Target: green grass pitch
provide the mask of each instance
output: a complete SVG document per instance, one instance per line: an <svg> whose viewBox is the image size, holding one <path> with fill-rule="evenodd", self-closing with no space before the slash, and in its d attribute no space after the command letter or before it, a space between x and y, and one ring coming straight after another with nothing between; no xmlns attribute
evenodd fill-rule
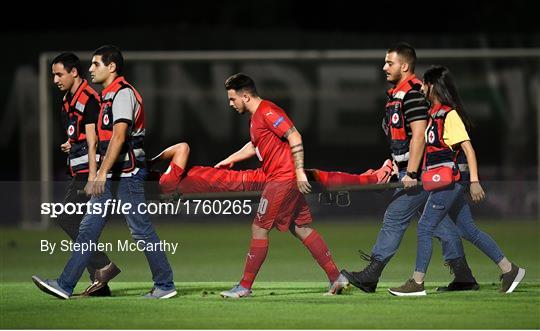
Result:
<svg viewBox="0 0 540 331"><path fill-rule="evenodd" d="M219 297L219 292L233 286L241 275L250 234L249 219L242 223L229 223L219 218L216 222L186 223L155 223L160 238L180 243L176 254L167 254L172 265L179 295L173 299L160 301L143 300L139 297L152 287L151 278L143 253L110 252L110 257L123 271L110 285L114 297L60 300L38 291L29 277L35 273L45 278L57 278L69 256L66 252L40 253L40 240L45 239L58 242L66 237L54 225L49 231L27 231L11 228L1 228L0 255L0 328L18 329L22 328L127 329L229 328L252 329L272 328L353 329L388 328L423 329L427 328L460 329L540 329L540 223L532 221L482 221L479 226L494 237L508 257L527 270L524 281L513 294L498 294L498 268L471 244L464 243L470 266L481 285L481 291L458 293L436 293L434 287L448 283L452 277L441 259L440 246L436 243L427 279L428 297L400 298L389 295L386 288L402 283L411 276L414 266L416 243L416 225L411 225L397 254L386 268L376 294L365 294L354 287L341 296L330 297L322 296L328 284L323 273L302 244L287 233L271 232L269 254L254 285L252 297L240 300L226 300ZM362 249L369 252L375 240L380 222L333 222L329 220L313 224L326 240L339 267L357 269L364 265L356 251ZM112 220L101 237L102 242L130 239L128 230L121 220ZM75 290L80 292L89 284L86 272Z"/></svg>

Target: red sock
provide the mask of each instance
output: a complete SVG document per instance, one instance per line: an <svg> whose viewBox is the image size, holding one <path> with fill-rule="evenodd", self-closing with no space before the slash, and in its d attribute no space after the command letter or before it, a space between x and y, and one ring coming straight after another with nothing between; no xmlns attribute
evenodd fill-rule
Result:
<svg viewBox="0 0 540 331"><path fill-rule="evenodd" d="M251 242L250 250L247 256L245 265L244 272L240 285L245 288L251 289L253 283L257 274L267 255L269 242L268 239L252 239Z"/></svg>
<svg viewBox="0 0 540 331"><path fill-rule="evenodd" d="M375 184L378 180L376 175L368 174L363 174L359 175L346 173L342 172L328 172L317 170L318 180L324 187L329 188L334 186L357 185Z"/></svg>
<svg viewBox="0 0 540 331"><path fill-rule="evenodd" d="M177 188L182 176L184 169L177 165L171 161L169 167L164 174L160 177L159 184L161 189L163 193L167 193L174 192Z"/></svg>
<svg viewBox="0 0 540 331"><path fill-rule="evenodd" d="M321 236L314 230L313 230L309 236L302 242L308 249L321 267L323 268L327 275L329 280L333 282L338 278L340 273L337 267L334 262L326 244Z"/></svg>

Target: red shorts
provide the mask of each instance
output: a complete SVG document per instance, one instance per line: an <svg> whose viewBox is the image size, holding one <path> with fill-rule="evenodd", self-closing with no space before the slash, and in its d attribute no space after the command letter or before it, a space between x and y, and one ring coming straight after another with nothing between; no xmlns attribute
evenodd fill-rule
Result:
<svg viewBox="0 0 540 331"><path fill-rule="evenodd" d="M232 170L201 166L193 166L184 175L178 185L178 191L182 193L226 192L253 191L258 191L263 189L266 178L266 176L261 169L249 170Z"/></svg>
<svg viewBox="0 0 540 331"><path fill-rule="evenodd" d="M303 194L299 191L295 180L290 181L273 181L266 183L264 188L256 215L254 220L254 224L262 228L269 230L275 226L279 231L287 231L293 221L297 225L303 225L311 223L312 219L308 205Z"/></svg>

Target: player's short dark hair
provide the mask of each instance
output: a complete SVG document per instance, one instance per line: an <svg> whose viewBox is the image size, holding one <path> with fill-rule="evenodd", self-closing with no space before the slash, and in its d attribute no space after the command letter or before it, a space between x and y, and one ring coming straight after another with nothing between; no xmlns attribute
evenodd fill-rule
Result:
<svg viewBox="0 0 540 331"><path fill-rule="evenodd" d="M83 74L82 65L78 56L71 52L63 52L55 57L52 61L52 65L60 63L63 64L64 67L67 72L71 72L74 67L77 71L79 76L83 78Z"/></svg>
<svg viewBox="0 0 540 331"><path fill-rule="evenodd" d="M240 91L244 91L254 96L258 96L256 88L255 83L252 78L243 73L238 73L233 75L226 79L225 86L226 90L234 90L238 92Z"/></svg>
<svg viewBox="0 0 540 331"><path fill-rule="evenodd" d="M98 55L102 56L102 61L106 66L113 62L116 64L116 71L120 76L123 72L124 62L123 56L119 48L113 45L104 45L95 50L93 54L94 56Z"/></svg>
<svg viewBox="0 0 540 331"><path fill-rule="evenodd" d="M388 49L387 53L389 53L394 52L400 56L404 59L406 63L408 63L411 69L411 72L414 72L416 63L416 58L417 60L416 53L414 47L407 43L403 42L401 42Z"/></svg>

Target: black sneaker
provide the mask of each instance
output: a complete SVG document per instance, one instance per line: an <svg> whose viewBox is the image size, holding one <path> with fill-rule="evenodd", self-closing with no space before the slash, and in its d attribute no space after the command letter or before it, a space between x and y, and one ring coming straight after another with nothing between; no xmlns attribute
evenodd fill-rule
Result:
<svg viewBox="0 0 540 331"><path fill-rule="evenodd" d="M446 286L440 287L437 288L437 291L466 291L477 290L479 289L479 285L473 275L464 256L459 258L450 260L444 265L449 266L451 274L454 274L454 280Z"/></svg>
<svg viewBox="0 0 540 331"><path fill-rule="evenodd" d="M377 287L378 281L383 269L384 269L385 265L384 263L377 260L361 251L360 250L361 257L363 260L371 262L368 266L361 271L357 272L350 272L346 270L341 270L341 274L345 276L351 284L363 291L367 293L374 293Z"/></svg>
<svg viewBox="0 0 540 331"><path fill-rule="evenodd" d="M453 281L446 286L437 287L436 291L440 292L457 291L475 291L480 289L480 287L478 283L462 282L457 282Z"/></svg>
<svg viewBox="0 0 540 331"><path fill-rule="evenodd" d="M525 269L520 268L512 263L512 267L510 271L501 275L500 278L502 282L500 292L506 293L510 293L514 291L514 290L524 277L525 273Z"/></svg>
<svg viewBox="0 0 540 331"><path fill-rule="evenodd" d="M424 288L424 283L420 284L416 283L417 282L413 279L409 279L405 284L399 287L395 288L389 288L388 290L392 295L397 296L425 296L426 292Z"/></svg>

